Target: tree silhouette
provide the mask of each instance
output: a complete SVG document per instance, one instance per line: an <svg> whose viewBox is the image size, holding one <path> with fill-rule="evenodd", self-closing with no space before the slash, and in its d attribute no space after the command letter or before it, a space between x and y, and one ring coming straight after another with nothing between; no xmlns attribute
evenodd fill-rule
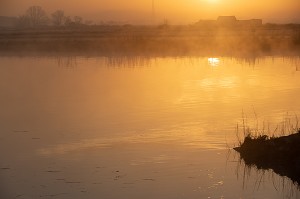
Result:
<svg viewBox="0 0 300 199"><path fill-rule="evenodd" d="M79 25L82 24L82 19L83 21L82 17L78 16L74 16L74 21L75 25Z"/></svg>
<svg viewBox="0 0 300 199"><path fill-rule="evenodd" d="M62 10L58 10L56 11L53 13L52 13L51 17L52 15L52 23L57 26L60 26L64 24L66 19L65 14L64 16L64 11Z"/></svg>
<svg viewBox="0 0 300 199"><path fill-rule="evenodd" d="M37 6L32 6L28 8L25 15L28 19L31 26L35 27L36 26L46 25L48 21L48 18L46 12L41 8L43 7Z"/></svg>
<svg viewBox="0 0 300 199"><path fill-rule="evenodd" d="M64 25L66 26L70 26L73 22L70 16L66 16L65 18Z"/></svg>

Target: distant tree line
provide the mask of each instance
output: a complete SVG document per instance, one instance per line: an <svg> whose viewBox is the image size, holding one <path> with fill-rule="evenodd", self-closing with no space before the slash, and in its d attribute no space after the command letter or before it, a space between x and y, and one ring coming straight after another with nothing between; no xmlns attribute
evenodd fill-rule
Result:
<svg viewBox="0 0 300 199"><path fill-rule="evenodd" d="M28 8L24 14L19 16L17 20L17 26L20 27L35 27L48 26L50 25L59 27L60 26L76 26L87 25L91 25L94 23L93 22L89 20L83 21L83 17L77 16L72 17L70 16L66 16L63 10L57 10L53 12L49 17L46 12L42 7L38 6L32 6Z"/></svg>

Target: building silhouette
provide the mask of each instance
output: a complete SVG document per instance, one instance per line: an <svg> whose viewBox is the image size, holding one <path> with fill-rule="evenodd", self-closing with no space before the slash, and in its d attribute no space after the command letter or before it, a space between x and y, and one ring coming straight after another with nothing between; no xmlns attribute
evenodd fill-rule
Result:
<svg viewBox="0 0 300 199"><path fill-rule="evenodd" d="M216 19L218 20L200 20L194 25L205 26L209 26L228 27L258 27L262 25L262 19L256 19L240 20L236 20L238 19L234 16L220 16Z"/></svg>

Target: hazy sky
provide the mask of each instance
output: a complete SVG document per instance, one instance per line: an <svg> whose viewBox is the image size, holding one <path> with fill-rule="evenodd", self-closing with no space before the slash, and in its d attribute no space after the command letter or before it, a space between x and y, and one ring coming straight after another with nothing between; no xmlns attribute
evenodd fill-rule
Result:
<svg viewBox="0 0 300 199"><path fill-rule="evenodd" d="M158 23L166 19L172 24L183 23L192 23L202 19L215 19L220 15L235 15L238 19L261 18L266 22L296 22L300 23L300 0L159 0L154 0L155 8L155 21ZM152 17L152 0L0 0L0 16L17 16L22 14L30 5L38 5L43 7L46 11L49 14L58 9L64 10L66 15L72 16L77 15L81 16L85 19L90 19L96 22L104 20L127 21L133 23L146 23L151 21Z"/></svg>

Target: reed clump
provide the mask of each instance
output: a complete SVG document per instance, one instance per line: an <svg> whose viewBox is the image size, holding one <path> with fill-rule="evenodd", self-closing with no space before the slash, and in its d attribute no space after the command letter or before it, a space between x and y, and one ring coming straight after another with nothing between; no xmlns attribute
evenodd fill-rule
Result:
<svg viewBox="0 0 300 199"><path fill-rule="evenodd" d="M263 134L256 135L252 135L249 129L244 127L244 133L246 133L243 142L239 142L239 146L233 149L240 153L240 158L244 161L247 166L254 166L258 169L272 169L276 173L282 176L287 176L294 182L300 185L300 128L297 127L294 132L288 135L274 136L275 135L270 136Z"/></svg>

